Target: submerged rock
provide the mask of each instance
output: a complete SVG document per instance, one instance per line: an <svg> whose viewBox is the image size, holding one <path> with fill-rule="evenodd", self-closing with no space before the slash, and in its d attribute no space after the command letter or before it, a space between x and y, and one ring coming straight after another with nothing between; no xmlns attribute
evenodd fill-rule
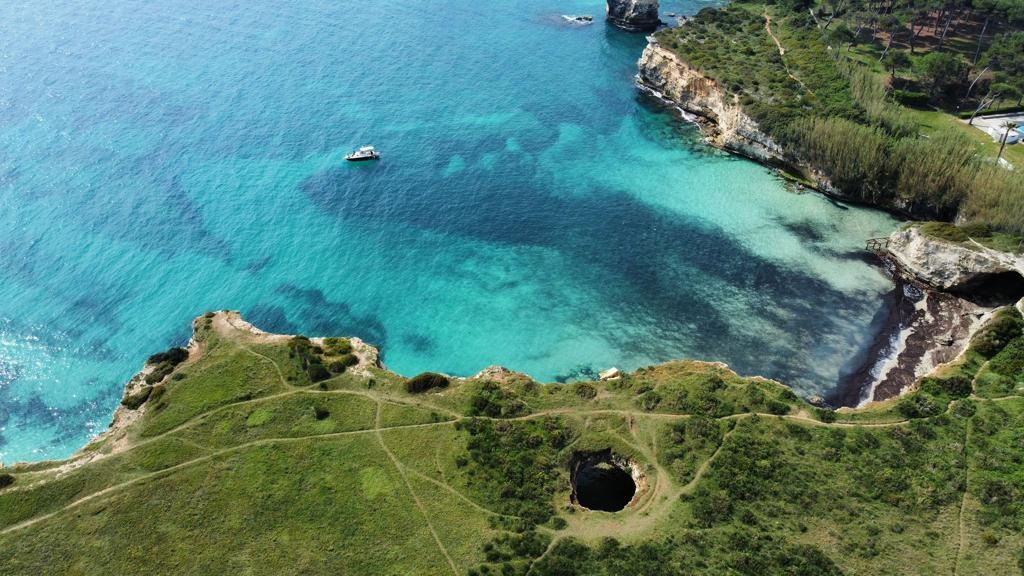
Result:
<svg viewBox="0 0 1024 576"><path fill-rule="evenodd" d="M614 25L627 31L653 31L661 24L658 14L659 5L657 0L607 0L607 20Z"/></svg>

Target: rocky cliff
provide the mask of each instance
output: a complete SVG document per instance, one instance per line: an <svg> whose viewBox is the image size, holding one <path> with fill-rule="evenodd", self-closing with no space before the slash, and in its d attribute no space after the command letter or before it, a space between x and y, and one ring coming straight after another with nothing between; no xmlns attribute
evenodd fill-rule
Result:
<svg viewBox="0 0 1024 576"><path fill-rule="evenodd" d="M658 0L607 0L606 12L608 21L616 26L629 31L653 31L661 24L658 13L659 5Z"/></svg>
<svg viewBox="0 0 1024 576"><path fill-rule="evenodd" d="M774 140L760 130L756 122L744 112L736 97L727 93L716 81L691 66L671 51L652 40L645 49L639 61L638 85L659 98L670 102L686 112L695 115L709 143L713 145L764 163L788 166L793 166L793 161Z"/></svg>
<svg viewBox="0 0 1024 576"><path fill-rule="evenodd" d="M926 236L917 226L894 232L888 240L888 252L899 265L923 283L940 290L956 292L965 292L1008 289L1013 290L1024 285L1024 257L990 249L970 240L965 243L956 243Z"/></svg>

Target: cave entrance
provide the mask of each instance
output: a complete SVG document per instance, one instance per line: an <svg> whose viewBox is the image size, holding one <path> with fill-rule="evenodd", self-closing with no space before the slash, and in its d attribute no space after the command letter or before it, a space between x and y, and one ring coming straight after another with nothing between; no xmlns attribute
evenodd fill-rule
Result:
<svg viewBox="0 0 1024 576"><path fill-rule="evenodd" d="M959 293L965 298L979 304L989 306L1000 306L1014 303L1024 296L1024 276L1015 271L1005 271L997 273L980 274L970 281L954 290Z"/></svg>
<svg viewBox="0 0 1024 576"><path fill-rule="evenodd" d="M588 509L612 512L621 511L632 499L638 487L629 471L629 463L624 459L615 457L610 450L579 454L574 456L571 468L572 501Z"/></svg>

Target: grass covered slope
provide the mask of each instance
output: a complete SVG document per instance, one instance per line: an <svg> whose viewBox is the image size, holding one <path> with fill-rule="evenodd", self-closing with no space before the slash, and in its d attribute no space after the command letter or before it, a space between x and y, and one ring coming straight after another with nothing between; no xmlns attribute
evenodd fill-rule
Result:
<svg viewBox="0 0 1024 576"><path fill-rule="evenodd" d="M518 374L492 368L476 379L444 379L434 374L410 382L375 366L375 351L355 339L303 339L259 333L229 312L198 318L188 357L160 379L136 379L134 388L153 387L138 409L122 408L115 429L69 461L16 466L0 471L0 565L4 574L78 573L421 574L1010 574L1024 564L1024 450L1024 381L1019 360L1024 319L1007 309L959 362L905 398L868 410L834 413L809 406L776 382L737 376L719 364L676 362L639 370L614 381L545 386ZM593 512L571 502L570 467L583 456L610 452L628 467L639 488L621 512Z"/></svg>

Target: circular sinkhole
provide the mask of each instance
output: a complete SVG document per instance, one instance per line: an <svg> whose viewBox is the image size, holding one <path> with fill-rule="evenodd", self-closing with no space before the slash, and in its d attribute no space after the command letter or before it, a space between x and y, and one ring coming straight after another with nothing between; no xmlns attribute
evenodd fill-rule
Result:
<svg viewBox="0 0 1024 576"><path fill-rule="evenodd" d="M572 501L587 509L614 512L620 511L628 505L635 495L637 488L636 482L630 472L631 466L625 459L614 456L610 450L578 454L574 456L571 467Z"/></svg>

